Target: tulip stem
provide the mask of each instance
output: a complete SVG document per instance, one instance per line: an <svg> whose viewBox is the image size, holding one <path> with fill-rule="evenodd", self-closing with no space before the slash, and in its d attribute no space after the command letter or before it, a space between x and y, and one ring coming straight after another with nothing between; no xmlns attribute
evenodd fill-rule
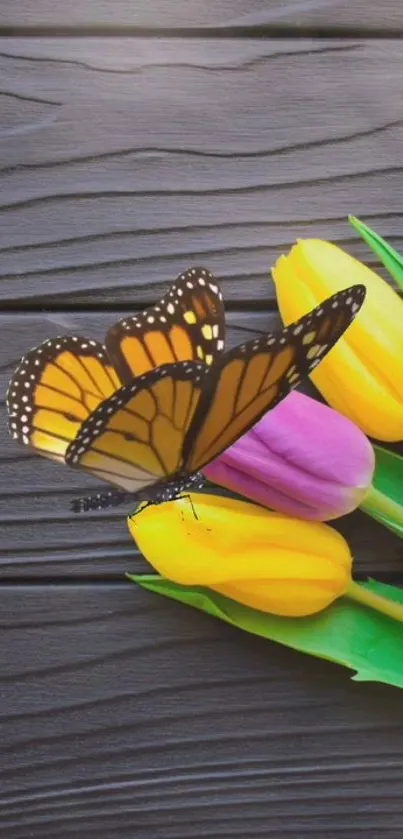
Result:
<svg viewBox="0 0 403 839"><path fill-rule="evenodd" d="M395 601L382 596L361 585L357 582L351 581L345 595L351 599L386 615L400 622L403 622L403 605Z"/></svg>
<svg viewBox="0 0 403 839"><path fill-rule="evenodd" d="M377 489L372 485L360 507L363 511L377 519L384 517L394 523L398 523L403 524L403 509L402 505L396 502Z"/></svg>

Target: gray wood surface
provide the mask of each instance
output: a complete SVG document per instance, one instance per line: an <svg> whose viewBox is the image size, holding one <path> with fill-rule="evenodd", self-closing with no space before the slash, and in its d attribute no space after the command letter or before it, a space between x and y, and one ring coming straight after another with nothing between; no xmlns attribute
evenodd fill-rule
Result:
<svg viewBox="0 0 403 839"><path fill-rule="evenodd" d="M350 682L347 670L297 654L246 635L192 610L139 590L128 584L113 586L13 586L0 590L2 700L1 705L0 836L6 839L42 839L86 837L101 839L253 839L259 837L294 839L351 839L355 837L400 839L402 823L403 732L401 694L384 686Z"/></svg>
<svg viewBox="0 0 403 839"><path fill-rule="evenodd" d="M0 39L0 90L3 107L0 152L0 298L13 306L115 304L132 305L156 299L166 282L191 263L204 263L221 278L228 303L274 299L268 271L276 258L297 238L315 236L333 239L364 259L370 255L345 220L349 211L364 218L402 249L401 217L403 43L399 41L253 40L224 40L222 49L216 40L196 39Z"/></svg>
<svg viewBox="0 0 403 839"><path fill-rule="evenodd" d="M75 29L90 27L94 29L112 29L128 27L156 31L179 30L232 30L240 32L247 30L258 32L272 29L289 30L299 34L311 30L346 32L350 31L400 33L403 27L403 9L398 0L385 0L381 3L369 0L168 0L146 0L140 3L129 0L72 0L68 3L57 3L52 0L35 0L35 4L27 0L2 0L1 11L1 23L3 27L21 27L25 29L64 27Z"/></svg>
<svg viewBox="0 0 403 839"><path fill-rule="evenodd" d="M362 217L402 250L402 42L398 39L403 23L402 4L338 0L185 0L134 2L127 0L1 1L0 30L15 37L0 37L0 355L0 628L0 837L6 839L319 839L401 839L403 823L403 725L401 693L381 685L354 684L346 671L247 636L219 622L124 583L125 571L149 571L125 528L125 508L83 517L70 514L70 500L99 486L92 479L44 460L13 444L6 432L4 390L21 354L47 337L75 332L102 339L108 326L123 314L156 300L179 271L193 263L206 264L223 282L232 344L279 323L268 268L298 236L328 237L375 265L345 220L350 211ZM356 573L403 583L403 543L359 512L336 524L353 546ZM136 30L160 31L161 37L123 37ZM85 33L118 30L122 37L83 37ZM290 37L319 32L332 38ZM267 32L287 33L289 38L269 38Z"/></svg>

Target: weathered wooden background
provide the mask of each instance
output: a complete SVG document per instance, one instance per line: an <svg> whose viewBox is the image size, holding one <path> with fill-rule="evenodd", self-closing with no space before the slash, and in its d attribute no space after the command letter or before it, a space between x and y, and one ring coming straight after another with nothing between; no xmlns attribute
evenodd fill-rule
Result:
<svg viewBox="0 0 403 839"><path fill-rule="evenodd" d="M221 278L234 342L277 321L269 265L297 236L325 236L372 262L346 222L348 212L357 213L402 249L403 181L403 7L399 0L170 0L35 0L2 0L0 11L0 215L1 374L2 392L21 353L50 335L79 331L98 338L119 315L154 301L178 272L192 263L203 263ZM74 518L69 511L69 500L95 484L15 447L6 435L3 399L0 456L2 469L0 566L1 690L0 836L9 839L236 839L361 839L401 839L403 831L403 695L384 686L353 684L345 671L246 636L186 608L139 591L124 581L124 572L147 569L130 540L121 510ZM354 548L357 572L403 583L403 544L359 513L339 523Z"/></svg>

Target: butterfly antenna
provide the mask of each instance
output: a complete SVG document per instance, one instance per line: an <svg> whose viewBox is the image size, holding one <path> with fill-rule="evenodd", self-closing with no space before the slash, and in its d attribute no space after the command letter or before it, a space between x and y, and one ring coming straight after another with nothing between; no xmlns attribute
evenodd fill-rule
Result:
<svg viewBox="0 0 403 839"><path fill-rule="evenodd" d="M129 493L117 490L109 491L79 498L72 501L71 508L74 513L82 513L115 507L120 505L129 497Z"/></svg>

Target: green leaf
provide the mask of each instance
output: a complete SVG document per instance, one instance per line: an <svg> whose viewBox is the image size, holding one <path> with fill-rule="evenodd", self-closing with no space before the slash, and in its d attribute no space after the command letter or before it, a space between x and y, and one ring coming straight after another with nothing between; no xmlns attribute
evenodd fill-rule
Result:
<svg viewBox="0 0 403 839"><path fill-rule="evenodd" d="M373 480L373 485L365 499L360 506L362 510L381 523L401 538L403 538L403 457L378 445L374 445L376 464Z"/></svg>
<svg viewBox="0 0 403 839"><path fill-rule="evenodd" d="M130 579L145 589L186 604L216 617L245 631L282 644L299 651L340 664L356 671L354 680L379 682L403 688L403 624L347 598L341 598L330 607L317 615L305 618L286 618L263 613L247 607L208 589L183 586L156 575L129 575ZM403 604L403 589L368 580L364 587L378 594Z"/></svg>
<svg viewBox="0 0 403 839"><path fill-rule="evenodd" d="M403 291L403 257L394 249L378 234L354 216L349 216L349 220L351 224L369 246L373 252L377 255L384 266Z"/></svg>

